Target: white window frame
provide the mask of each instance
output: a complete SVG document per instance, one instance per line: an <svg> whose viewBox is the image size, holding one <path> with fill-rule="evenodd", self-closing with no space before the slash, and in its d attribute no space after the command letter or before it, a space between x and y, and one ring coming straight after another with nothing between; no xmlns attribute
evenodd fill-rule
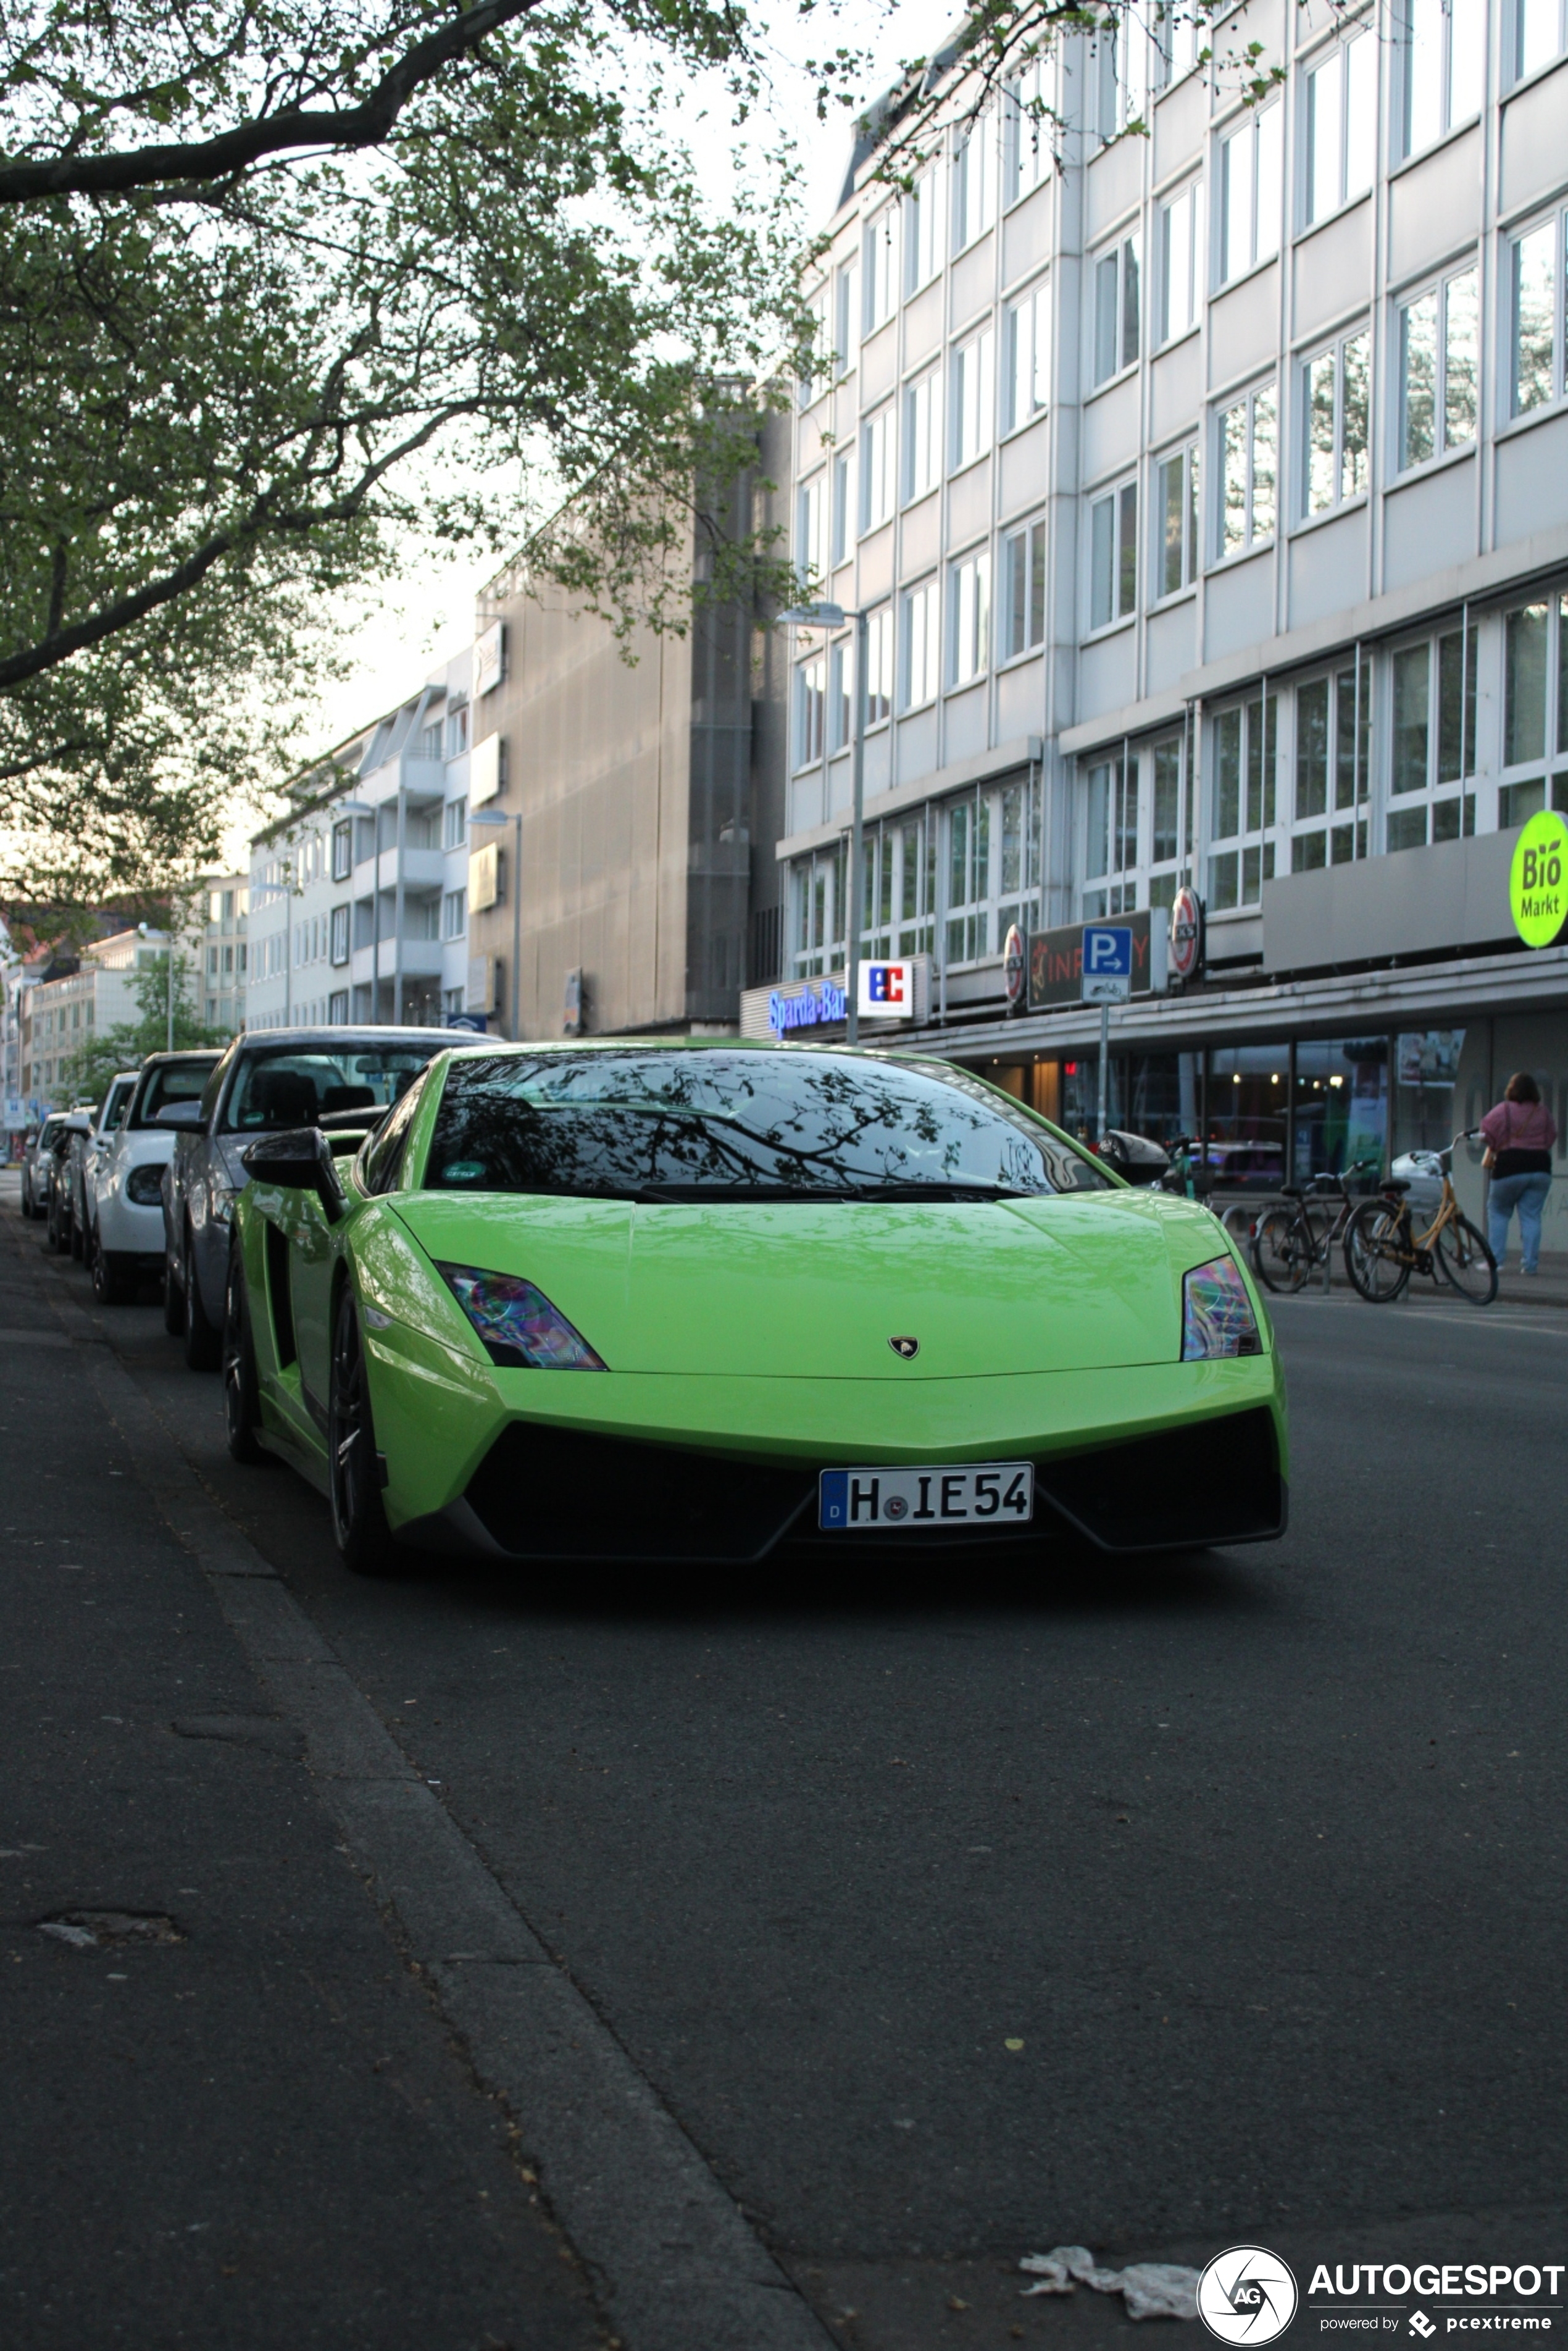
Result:
<svg viewBox="0 0 1568 2351"><path fill-rule="evenodd" d="M467 925L465 886L444 893L442 904L442 937L447 941L465 935Z"/></svg>
<svg viewBox="0 0 1568 2351"><path fill-rule="evenodd" d="M950 562L947 574L948 609L947 682L951 688L967 687L984 678L989 671L991 638L991 558L988 547L981 547Z"/></svg>
<svg viewBox="0 0 1568 2351"><path fill-rule="evenodd" d="M1215 229L1216 287L1231 285L1279 255L1283 214L1283 103L1277 98L1251 110L1221 138Z"/></svg>
<svg viewBox="0 0 1568 2351"><path fill-rule="evenodd" d="M1393 434L1392 468L1396 475L1411 472L1458 449L1474 447L1479 438L1481 381L1479 284L1479 264L1473 256L1464 266L1444 273L1398 298L1392 342L1396 381L1392 423ZM1434 313L1431 400L1431 446L1419 455L1410 454L1411 345L1416 315L1428 304ZM1457 359L1469 368L1470 420L1469 431L1452 430L1450 392ZM1469 350L1455 351L1468 309Z"/></svg>
<svg viewBox="0 0 1568 2351"><path fill-rule="evenodd" d="M835 371L830 362L829 319L829 287L825 280L805 298L805 308L811 322L810 343L810 359L797 385L798 405L802 412L810 407L829 388Z"/></svg>
<svg viewBox="0 0 1568 2351"><path fill-rule="evenodd" d="M461 850L466 846L467 833L467 799L465 794L445 801L443 811L443 851Z"/></svg>
<svg viewBox="0 0 1568 2351"><path fill-rule="evenodd" d="M1123 236L1091 256L1092 298L1089 322L1091 337L1090 376L1094 390L1114 381L1137 363L1141 344L1142 268L1140 235L1136 233Z"/></svg>
<svg viewBox="0 0 1568 2351"><path fill-rule="evenodd" d="M1369 657L1347 665L1343 656L1333 669L1297 681L1291 696L1291 739L1287 774L1281 780L1289 789L1289 872L1297 872L1354 862L1368 852L1374 664ZM1305 805L1304 783L1311 749L1306 710L1307 696L1320 697L1323 716L1317 808Z"/></svg>
<svg viewBox="0 0 1568 2351"><path fill-rule="evenodd" d="M828 474L823 466L797 486L795 568L803 591L821 584L826 575Z"/></svg>
<svg viewBox="0 0 1568 2351"><path fill-rule="evenodd" d="M1158 249L1157 331L1153 339L1157 349L1180 340L1197 328L1200 320L1204 296L1203 179L1197 176L1166 200L1159 208Z"/></svg>
<svg viewBox="0 0 1568 2351"><path fill-rule="evenodd" d="M911 506L937 488L943 477L943 371L939 366L932 368L904 386L903 396L903 504Z"/></svg>
<svg viewBox="0 0 1568 2351"><path fill-rule="evenodd" d="M1045 133L1046 100L1044 95L1041 60L1034 58L1019 72L1009 77L1003 85L1001 209L1005 212L1033 192L1048 176L1051 162L1050 145Z"/></svg>
<svg viewBox="0 0 1568 2351"><path fill-rule="evenodd" d="M1003 609L998 647L998 660L1001 664L1036 653L1044 643L1047 533L1043 516L1019 525L1003 535L1000 580Z"/></svg>
<svg viewBox="0 0 1568 2351"><path fill-rule="evenodd" d="M1397 75L1396 152L1402 160L1435 146L1479 110L1486 57L1487 0L1395 0L1392 21ZM1417 120L1425 108L1429 108L1431 120ZM1429 76L1423 88L1416 75Z"/></svg>
<svg viewBox="0 0 1568 2351"><path fill-rule="evenodd" d="M1298 364L1298 404L1299 415L1297 512L1300 518L1313 520L1364 500L1369 492L1371 451L1371 329L1364 320L1326 345L1308 353ZM1328 463L1332 486L1325 496L1313 487L1313 459L1319 453L1314 433L1320 415L1314 405L1314 384L1328 377ZM1360 367L1359 414L1354 396L1353 372Z"/></svg>
<svg viewBox="0 0 1568 2351"><path fill-rule="evenodd" d="M904 293L907 299L919 292L937 276L943 265L942 214L942 175L939 159L934 159L903 200L904 225Z"/></svg>
<svg viewBox="0 0 1568 2351"><path fill-rule="evenodd" d="M1051 339L1050 278L1042 277L1013 299L1005 309L1003 329L1004 377L1003 436L1019 430L1045 413L1049 403Z"/></svg>
<svg viewBox="0 0 1568 2351"><path fill-rule="evenodd" d="M862 260L862 337L869 337L890 320L896 313L900 278L899 257L899 204L891 201L867 224L863 233Z"/></svg>
<svg viewBox="0 0 1568 2351"><path fill-rule="evenodd" d="M1129 623L1137 610L1140 563L1137 476L1132 474L1089 498L1088 634L1094 635Z"/></svg>
<svg viewBox="0 0 1568 2351"><path fill-rule="evenodd" d="M1375 30L1364 24L1348 37L1318 52L1304 67L1302 101L1301 215L1304 227L1315 228L1365 195L1375 182L1378 141L1378 43Z"/></svg>
<svg viewBox="0 0 1568 2351"><path fill-rule="evenodd" d="M1277 380L1270 377L1216 408L1210 479L1213 486L1213 552L1216 564L1246 559L1276 540L1279 524L1279 432ZM1234 546L1227 543L1227 495L1229 475L1227 428L1228 419L1239 412L1245 417L1242 431L1244 463L1243 490L1244 528L1240 538ZM1267 475L1270 506L1266 523L1260 522L1259 495L1260 440L1259 423L1260 408L1264 413L1270 462Z"/></svg>
<svg viewBox="0 0 1568 2351"><path fill-rule="evenodd" d="M839 266L834 276L834 356L837 374L841 378L854 367L861 330L860 267L858 256L852 256Z"/></svg>
<svg viewBox="0 0 1568 2351"><path fill-rule="evenodd" d="M1551 214L1535 218L1513 233L1510 239L1504 281L1507 409L1510 419L1549 411L1564 396L1564 233L1568 214L1557 207ZM1547 300L1550 310L1550 372L1545 389L1527 401L1521 398L1520 338L1525 289L1523 279L1525 248L1535 248L1549 255Z"/></svg>
<svg viewBox="0 0 1568 2351"><path fill-rule="evenodd" d="M956 472L977 461L991 449L995 434L995 333L988 324L956 349L952 355L951 469Z"/></svg>
<svg viewBox="0 0 1568 2351"><path fill-rule="evenodd" d="M830 559L834 568L847 560L852 549L856 522L855 509L854 450L850 446L834 451L831 464Z"/></svg>
<svg viewBox="0 0 1568 2351"><path fill-rule="evenodd" d="M1205 897L1216 913L1260 904L1261 883L1274 877L1285 795L1281 792L1278 689L1269 688L1266 697L1254 685L1244 697L1213 712L1207 721L1209 738L1207 823L1206 827ZM1224 742L1233 730L1236 745L1236 822L1222 831L1227 788ZM1216 869L1233 864L1235 896L1227 895L1225 874Z"/></svg>
<svg viewBox="0 0 1568 2351"><path fill-rule="evenodd" d="M1469 619L1468 641L1458 612L1441 625L1391 647L1388 658L1388 766L1382 829L1383 852L1393 853L1435 841L1471 835L1475 829L1478 624ZM1421 733L1419 778L1409 782L1409 746L1400 740L1413 716ZM1543 761L1536 758L1535 773L1542 774Z"/></svg>
<svg viewBox="0 0 1568 2351"><path fill-rule="evenodd" d="M866 723L868 730L890 722L896 697L896 650L894 607L891 601L884 601L868 612L866 637Z"/></svg>
<svg viewBox="0 0 1568 2351"><path fill-rule="evenodd" d="M1568 49L1568 0L1515 0L1509 11L1509 54L1505 68L1511 85L1547 67Z"/></svg>
<svg viewBox="0 0 1568 2351"><path fill-rule="evenodd" d="M821 647L796 663L793 676L793 768L796 772L819 765L825 754L826 659Z"/></svg>
<svg viewBox="0 0 1568 2351"><path fill-rule="evenodd" d="M1202 567L1201 464L1199 442L1196 437L1157 456L1154 469L1155 495L1151 506L1152 541L1151 606L1190 591ZM1168 576L1171 513L1170 492L1173 477L1176 487L1176 520L1177 577L1173 582Z"/></svg>
<svg viewBox="0 0 1568 2351"><path fill-rule="evenodd" d="M934 573L904 589L900 598L899 706L904 715L926 706L936 699L941 683L940 578Z"/></svg>
<svg viewBox="0 0 1568 2351"><path fill-rule="evenodd" d="M995 215L997 165L997 143L994 120L988 107L973 122L955 132L951 180L952 252L956 256L965 251L991 227Z"/></svg>
<svg viewBox="0 0 1568 2351"><path fill-rule="evenodd" d="M852 742L854 680L853 676L854 640L847 635L835 639L829 647L827 729L829 754L843 750Z"/></svg>
<svg viewBox="0 0 1568 2351"><path fill-rule="evenodd" d="M897 402L890 400L862 422L860 439L860 531L862 536L883 527L892 518L897 506Z"/></svg>
<svg viewBox="0 0 1568 2351"><path fill-rule="evenodd" d="M1535 590L1521 604L1511 606L1500 615L1503 678L1497 820L1499 830L1510 830L1545 806L1568 815L1568 680L1563 666L1568 658L1568 584L1560 579L1548 589ZM1515 738L1520 676L1516 664L1524 648L1516 642L1514 631L1540 614L1540 661L1534 680L1542 720L1538 745L1521 745Z"/></svg>

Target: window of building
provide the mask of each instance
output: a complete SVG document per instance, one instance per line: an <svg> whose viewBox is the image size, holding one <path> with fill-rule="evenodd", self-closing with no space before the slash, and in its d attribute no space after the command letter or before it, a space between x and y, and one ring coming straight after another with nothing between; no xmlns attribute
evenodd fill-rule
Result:
<svg viewBox="0 0 1568 2351"><path fill-rule="evenodd" d="M866 828L862 848L862 955L882 956L932 953L935 936L936 811L929 807L912 817Z"/></svg>
<svg viewBox="0 0 1568 2351"><path fill-rule="evenodd" d="M795 764L798 768L811 765L821 758L824 747L825 690L825 664L821 653L797 664L795 674Z"/></svg>
<svg viewBox="0 0 1568 2351"><path fill-rule="evenodd" d="M1004 81L1002 109L1002 172L1004 206L1013 204L1040 183L1048 172L1051 161L1044 126L1049 109L1043 94L1040 62L1037 59Z"/></svg>
<svg viewBox="0 0 1568 2351"><path fill-rule="evenodd" d="M1333 48L1307 75L1304 219L1309 225L1322 221L1373 186L1376 161L1377 44L1375 33L1364 29L1350 40Z"/></svg>
<svg viewBox="0 0 1568 2351"><path fill-rule="evenodd" d="M467 801L465 797L460 796L445 802L443 813L442 846L448 851L462 848L466 842Z"/></svg>
<svg viewBox="0 0 1568 2351"><path fill-rule="evenodd" d="M936 487L942 475L942 388L940 370L934 369L917 381L907 386L904 397L904 494L906 502L913 502Z"/></svg>
<svg viewBox="0 0 1568 2351"><path fill-rule="evenodd" d="M343 821L334 825L332 831L332 853L331 872L333 881L342 881L350 877L353 862L351 821Z"/></svg>
<svg viewBox="0 0 1568 2351"><path fill-rule="evenodd" d="M895 462L896 442L894 407L891 402L866 420L861 431L861 528L867 532L888 521L894 510L896 486Z"/></svg>
<svg viewBox="0 0 1568 2351"><path fill-rule="evenodd" d="M1092 126L1103 141L1109 141L1143 121L1146 105L1150 63L1148 37L1139 16L1130 9L1124 16L1108 15L1098 21L1089 41Z"/></svg>
<svg viewBox="0 0 1568 2351"><path fill-rule="evenodd" d="M1372 665L1365 662L1298 685L1294 698L1295 751L1291 871L1300 872L1366 856L1372 703Z"/></svg>
<svg viewBox="0 0 1568 2351"><path fill-rule="evenodd" d="M993 214L995 179L995 143L991 117L985 113L955 141L952 181L953 252L961 253L990 226Z"/></svg>
<svg viewBox="0 0 1568 2351"><path fill-rule="evenodd" d="M1160 208L1159 221L1157 342L1163 344L1182 336L1197 324L1202 295L1202 182L1195 180Z"/></svg>
<svg viewBox="0 0 1568 2351"><path fill-rule="evenodd" d="M207 970L210 976L215 977L219 970L219 952L217 945L210 946L207 951Z"/></svg>
<svg viewBox="0 0 1568 2351"><path fill-rule="evenodd" d="M1398 317L1398 391L1397 465L1400 472L1427 462L1447 449L1473 443L1477 434L1479 355L1477 272L1472 267L1437 283L1400 306Z"/></svg>
<svg viewBox="0 0 1568 2351"><path fill-rule="evenodd" d="M1154 78L1161 89L1173 87L1207 56L1207 19L1201 19L1189 8L1172 5L1155 9L1150 29L1155 53L1153 61Z"/></svg>
<svg viewBox="0 0 1568 2351"><path fill-rule="evenodd" d="M1049 394L1050 326L1049 283L1043 279L1009 305L1004 317L1004 432L1010 433L1030 422L1047 408Z"/></svg>
<svg viewBox="0 0 1568 2351"><path fill-rule="evenodd" d="M990 554L983 549L951 564L948 572L949 647L948 679L955 687L964 685L985 674L989 665L990 622Z"/></svg>
<svg viewBox="0 0 1568 2351"><path fill-rule="evenodd" d="M1278 696L1271 692L1217 714L1213 721L1207 901L1214 912L1260 904L1262 881L1272 878L1275 870L1276 773L1278 756Z"/></svg>
<svg viewBox="0 0 1568 2351"><path fill-rule="evenodd" d="M1390 671L1392 715L1388 807L1385 822L1385 846L1390 852L1470 834L1475 831L1475 794L1470 783L1475 772L1476 684L1476 632L1473 623L1468 630L1458 625L1433 638L1395 650Z"/></svg>
<svg viewBox="0 0 1568 2351"><path fill-rule="evenodd" d="M989 448L993 438L995 406L995 337L989 327L958 348L952 359L953 382L952 453L955 470L969 464Z"/></svg>
<svg viewBox="0 0 1568 2351"><path fill-rule="evenodd" d="M1510 830L1548 805L1568 814L1568 596L1560 591L1508 612L1504 617L1504 674L1502 775L1499 793L1499 827Z"/></svg>
<svg viewBox="0 0 1568 2351"><path fill-rule="evenodd" d="M893 607L885 602L868 613L866 638L866 723L868 727L889 719L892 712L894 686L894 638Z"/></svg>
<svg viewBox="0 0 1568 2351"><path fill-rule="evenodd" d="M791 872L791 976L800 977L818 976L841 969L844 962L845 849L842 840L813 856L798 861Z"/></svg>
<svg viewBox="0 0 1568 2351"><path fill-rule="evenodd" d="M1509 318L1511 413L1518 415L1556 401L1563 381L1563 214L1537 225L1512 241L1510 251Z"/></svg>
<svg viewBox="0 0 1568 2351"><path fill-rule="evenodd" d="M222 968L225 977L232 975L235 967L235 951L232 943L224 945L222 957Z"/></svg>
<svg viewBox="0 0 1568 2351"><path fill-rule="evenodd" d="M998 786L980 787L946 803L942 813L946 830L944 879L946 887L945 959L948 966L970 964L1000 953L1009 929L1016 922L1029 926L1038 920L1040 876L1040 793L1026 777Z"/></svg>
<svg viewBox="0 0 1568 2351"><path fill-rule="evenodd" d="M1395 15L1400 73L1402 153L1408 156L1426 147L1479 110L1485 70L1486 0L1396 0Z"/></svg>
<svg viewBox="0 0 1568 2351"><path fill-rule="evenodd" d="M939 671L939 595L937 580L931 578L905 592L903 598L903 664L901 705L907 712L933 699L937 690Z"/></svg>
<svg viewBox="0 0 1568 2351"><path fill-rule="evenodd" d="M829 651L829 697L828 724L830 750L839 751L852 742L853 726L853 641L842 637L832 643Z"/></svg>
<svg viewBox="0 0 1568 2351"><path fill-rule="evenodd" d="M942 256L939 224L941 206L941 176L939 164L935 163L925 172L904 200L905 277L904 290L907 296L917 292L936 274Z"/></svg>
<svg viewBox="0 0 1568 2351"><path fill-rule="evenodd" d="M441 935L447 940L462 937L466 930L466 890L460 888L444 893L442 902L442 924Z"/></svg>
<svg viewBox="0 0 1568 2351"><path fill-rule="evenodd" d="M1004 658L1014 658L1043 643L1045 625L1046 526L1040 519L1007 535L1003 541L1002 561L1005 601Z"/></svg>
<svg viewBox="0 0 1568 2351"><path fill-rule="evenodd" d="M1199 450L1196 441L1159 460L1156 468L1156 599L1175 594L1193 582L1199 568Z"/></svg>
<svg viewBox="0 0 1568 2351"><path fill-rule="evenodd" d="M329 917L329 960L334 967L347 966L350 954L350 907L345 904L332 909Z"/></svg>
<svg viewBox="0 0 1568 2351"><path fill-rule="evenodd" d="M852 452L847 449L834 453L831 468L831 557L834 566L843 563L850 552L852 526L853 473Z"/></svg>
<svg viewBox="0 0 1568 2351"><path fill-rule="evenodd" d="M1301 510L1308 516L1327 512L1349 500L1364 496L1368 484L1370 336L1364 328L1308 359L1301 371Z"/></svg>
<svg viewBox="0 0 1568 2351"><path fill-rule="evenodd" d="M1282 199L1282 107L1278 100L1251 113L1222 143L1220 161L1219 277L1222 284L1231 282L1279 251Z"/></svg>
<svg viewBox="0 0 1568 2351"><path fill-rule="evenodd" d="M331 993L328 1000L328 1025L338 1026L347 1025L350 1019L350 995L347 989Z"/></svg>
<svg viewBox="0 0 1568 2351"><path fill-rule="evenodd" d="M1222 412L1217 423L1219 486L1218 556L1222 559L1251 549L1272 538L1276 524L1277 443L1276 387L1271 381Z"/></svg>
<svg viewBox="0 0 1568 2351"><path fill-rule="evenodd" d="M1135 481L1129 481L1091 502L1090 629L1100 629L1129 616L1135 610L1137 590L1137 489Z"/></svg>
<svg viewBox="0 0 1568 2351"><path fill-rule="evenodd" d="M1140 762L1124 751L1088 767L1084 797L1083 913L1086 919L1136 910L1137 899Z"/></svg>
<svg viewBox="0 0 1568 2351"><path fill-rule="evenodd" d="M1568 43L1568 32L1563 0L1511 0L1511 44L1513 78L1520 78L1563 53Z"/></svg>
<svg viewBox="0 0 1568 2351"><path fill-rule="evenodd" d="M1140 288L1140 239L1136 235L1124 238L1093 261L1093 383L1098 386L1137 360L1139 350Z"/></svg>
<svg viewBox="0 0 1568 2351"><path fill-rule="evenodd" d="M461 756L468 749L470 713L467 701L461 701L451 706L447 713L445 750L448 759Z"/></svg>
<svg viewBox="0 0 1568 2351"><path fill-rule="evenodd" d="M795 562L802 589L821 587L826 567L827 477L824 470L821 470L800 485L797 493L796 538Z"/></svg>
<svg viewBox="0 0 1568 2351"><path fill-rule="evenodd" d="M871 334L894 316L897 298L897 204L889 204L865 228L862 259L863 295L863 332Z"/></svg>
<svg viewBox="0 0 1568 2351"><path fill-rule="evenodd" d="M854 364L860 329L859 268L857 261L852 258L838 268L834 288L834 353L838 373L841 375L849 371Z"/></svg>
<svg viewBox="0 0 1568 2351"><path fill-rule="evenodd" d="M415 756L423 760L438 762L443 755L443 724L439 718L423 727L418 738Z"/></svg>

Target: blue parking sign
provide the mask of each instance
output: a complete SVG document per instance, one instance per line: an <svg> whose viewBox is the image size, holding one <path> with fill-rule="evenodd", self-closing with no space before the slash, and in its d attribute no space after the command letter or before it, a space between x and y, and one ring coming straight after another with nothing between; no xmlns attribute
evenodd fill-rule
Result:
<svg viewBox="0 0 1568 2351"><path fill-rule="evenodd" d="M1082 999L1086 1002L1124 1000L1130 996L1133 969L1133 931L1129 925L1084 925L1082 936Z"/></svg>

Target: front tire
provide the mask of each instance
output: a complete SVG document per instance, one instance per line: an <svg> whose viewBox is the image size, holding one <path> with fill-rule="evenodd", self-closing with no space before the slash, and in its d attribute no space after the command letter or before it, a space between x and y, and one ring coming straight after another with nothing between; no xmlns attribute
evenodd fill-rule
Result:
<svg viewBox="0 0 1568 2351"><path fill-rule="evenodd" d="M135 1260L119 1252L110 1251L100 1246L92 1252L91 1274L94 1297L100 1305L115 1305L126 1303L133 1291L135 1279Z"/></svg>
<svg viewBox="0 0 1568 2351"><path fill-rule="evenodd" d="M1280 1294L1294 1294L1305 1285L1311 1270L1311 1259L1298 1218L1283 1209L1273 1209L1258 1222L1252 1243L1251 1254L1254 1270L1266 1288Z"/></svg>
<svg viewBox="0 0 1568 2351"><path fill-rule="evenodd" d="M222 1365L227 1450L236 1464L258 1466L275 1459L257 1441L262 1423L258 1380L242 1257L237 1245L231 1253L226 1286Z"/></svg>
<svg viewBox="0 0 1568 2351"><path fill-rule="evenodd" d="M1343 1253L1346 1273L1356 1291L1370 1303L1385 1303L1396 1301L1408 1284L1411 1268L1406 1255L1403 1212L1379 1197L1364 1201L1354 1213L1346 1228Z"/></svg>
<svg viewBox="0 0 1568 2351"><path fill-rule="evenodd" d="M394 1573L399 1562L382 1500L367 1374L355 1297L347 1281L340 1294L335 1318L326 1430L333 1533L346 1567L361 1575L386 1576Z"/></svg>
<svg viewBox="0 0 1568 2351"><path fill-rule="evenodd" d="M210 1322L202 1301L191 1232L187 1228L182 1254L181 1286L183 1300L183 1351L185 1364L195 1371L213 1371L219 1368L222 1353L221 1334Z"/></svg>
<svg viewBox="0 0 1568 2351"><path fill-rule="evenodd" d="M1460 1215L1438 1232L1434 1251L1442 1272L1453 1289L1475 1305L1485 1306L1494 1301L1498 1291L1498 1273L1495 1260L1487 1240L1469 1220Z"/></svg>

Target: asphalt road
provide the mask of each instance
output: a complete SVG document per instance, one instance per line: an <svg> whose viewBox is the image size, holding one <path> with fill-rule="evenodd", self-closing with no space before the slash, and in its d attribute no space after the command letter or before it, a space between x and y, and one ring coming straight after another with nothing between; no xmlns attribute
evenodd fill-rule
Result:
<svg viewBox="0 0 1568 2351"><path fill-rule="evenodd" d="M1119 2304L1019 2300L1018 2256L1061 2241L1125 2258L1198 2261L1238 2240L1296 2261L1563 2259L1563 1430L1568 1425L1568 1311L1296 1301L1277 1314L1292 1403L1292 1523L1281 1544L1140 1568L975 1561L910 1577L821 1572L780 1557L739 1584L664 1577L652 1583L528 1584L423 1564L392 1584L358 1583L338 1566L322 1505L287 1471L240 1471L223 1454L217 1381L187 1373L151 1303L104 1313L100 1325L223 1505L277 1570L426 1782L819 2314L864 2351L1102 2335L1124 2329ZM429 2313L426 2350L513 2338L461 2291L465 2259L529 2294L548 2265L533 2260L522 2210L487 2252L451 2256L452 2294ZM426 2022L432 2106L453 2197L496 2126ZM378 2000L415 1996L377 1960L371 1909L336 1943L321 1919L335 1983L376 1982ZM525 2337L542 2346L586 2323L559 2246L541 2319ZM42 1408L12 1384L0 1458L16 1462ZM80 1270L44 1267L48 1291L91 1305ZM421 2241L392 2198L374 2245ZM70 1423L48 1426L57 1473L72 1459ZM298 2133L303 2180L329 2153ZM53 1541L47 1495L27 1540Z"/></svg>

